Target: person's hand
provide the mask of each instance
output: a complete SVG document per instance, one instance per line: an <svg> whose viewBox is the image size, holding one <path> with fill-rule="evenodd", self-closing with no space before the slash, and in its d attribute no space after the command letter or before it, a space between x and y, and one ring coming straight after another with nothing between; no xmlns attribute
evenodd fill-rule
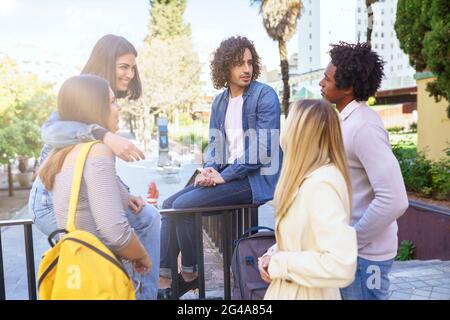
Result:
<svg viewBox="0 0 450 320"><path fill-rule="evenodd" d="M271 256L269 255L264 255L264 256L258 259L258 267L260 274L261 277L263 281L269 284L271 283L271 279L269 274L268 271L268 267L270 262Z"/></svg>
<svg viewBox="0 0 450 320"><path fill-rule="evenodd" d="M196 177L194 185L199 185L205 187L209 187L214 186L225 183L225 181L219 172L218 172L213 168L208 167L208 168L203 169L201 173Z"/></svg>
<svg viewBox="0 0 450 320"><path fill-rule="evenodd" d="M130 195L129 202L128 204L132 211L136 214L138 214L142 209L145 205L145 201L140 196L136 196Z"/></svg>
<svg viewBox="0 0 450 320"><path fill-rule="evenodd" d="M147 254L143 257L132 261L132 263L134 271L143 275L149 272L151 268L151 262L149 257Z"/></svg>
<svg viewBox="0 0 450 320"><path fill-rule="evenodd" d="M112 149L113 153L121 159L128 162L136 161L145 159L145 156L142 151L137 148L134 144L127 139L111 132L107 132L103 139L103 143Z"/></svg>

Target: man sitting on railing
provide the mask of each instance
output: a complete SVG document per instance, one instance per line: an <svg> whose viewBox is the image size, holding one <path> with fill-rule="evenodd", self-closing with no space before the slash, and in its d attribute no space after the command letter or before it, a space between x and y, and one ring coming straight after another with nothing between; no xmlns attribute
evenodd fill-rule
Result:
<svg viewBox="0 0 450 320"><path fill-rule="evenodd" d="M269 86L255 81L260 74L260 59L252 42L246 38L237 36L224 40L215 52L211 67L212 79L216 89L226 89L214 99L210 121L209 143L204 168L197 176L194 184L185 188L164 201L162 209L179 209L240 204L262 204L272 199L275 187L281 167L281 151L279 147L280 107L276 92ZM190 290L198 287L194 219L194 214L177 214L175 221L178 244L182 258L181 273L175 281L179 281L179 297ZM161 247L160 280L158 294L159 299L171 299L171 274L169 221L167 216L163 216L161 228Z"/></svg>

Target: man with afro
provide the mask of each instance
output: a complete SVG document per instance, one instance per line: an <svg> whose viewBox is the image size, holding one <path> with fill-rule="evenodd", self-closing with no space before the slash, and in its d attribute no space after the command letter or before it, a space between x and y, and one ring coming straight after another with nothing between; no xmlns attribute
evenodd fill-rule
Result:
<svg viewBox="0 0 450 320"><path fill-rule="evenodd" d="M403 179L398 162L392 152L388 135L378 114L365 103L379 89L383 74L383 62L379 55L371 50L371 46L365 43L351 44L341 42L332 46L330 53L331 61L325 69L324 77L320 82L322 96L334 104L339 112L344 143L352 184L352 215L351 224L356 228L358 244L358 263L354 282L346 288L340 289L343 299L371 300L376 299L388 299L389 283L388 275L397 252L398 241L397 236L398 227L396 220L408 209L408 200Z"/></svg>

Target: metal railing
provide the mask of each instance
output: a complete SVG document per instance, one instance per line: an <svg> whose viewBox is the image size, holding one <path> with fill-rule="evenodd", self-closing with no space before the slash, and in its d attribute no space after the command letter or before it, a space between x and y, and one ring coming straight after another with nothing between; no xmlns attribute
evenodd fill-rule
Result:
<svg viewBox="0 0 450 320"><path fill-rule="evenodd" d="M28 294L29 300L36 300L37 298L36 283L34 261L33 239L32 234L32 227L33 221L29 219L22 220L10 220L0 221L0 300L4 300L6 299L4 271L3 258L2 235L2 227L19 226L23 226L24 228L25 249L26 253L27 279L28 285Z"/></svg>
<svg viewBox="0 0 450 320"><path fill-rule="evenodd" d="M235 242L243 233L247 228L258 225L258 209L259 205L253 204L238 204L236 205L181 209L164 209L159 212L163 215L167 215L169 219L170 231L170 261L172 261L171 269L172 279L177 279L178 269L178 254L175 219L177 214L185 214L190 213L195 215L195 235L197 251L198 274L199 286L199 298L204 300L205 296L204 253L203 252L203 225L205 226L205 230L222 253L223 257L224 287L224 300L231 300L231 283L230 274L231 260ZM172 287L173 297L177 298L179 294L178 281L172 281Z"/></svg>

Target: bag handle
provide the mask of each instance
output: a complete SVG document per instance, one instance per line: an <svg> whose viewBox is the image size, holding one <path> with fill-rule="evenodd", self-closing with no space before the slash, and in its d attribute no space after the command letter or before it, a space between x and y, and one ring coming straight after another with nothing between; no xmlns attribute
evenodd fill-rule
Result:
<svg viewBox="0 0 450 320"><path fill-rule="evenodd" d="M274 232L274 229L270 228L271 227L259 226L256 226L249 228L243 232L242 238L249 236L251 232L262 230L266 230Z"/></svg>
<svg viewBox="0 0 450 320"><path fill-rule="evenodd" d="M77 156L74 170L72 183L71 190L68 215L67 219L66 230L69 232L76 230L75 225L75 218L78 201L81 182L83 172L86 159L88 154L90 150L93 145L99 142L98 140L89 142L83 143L81 148Z"/></svg>

